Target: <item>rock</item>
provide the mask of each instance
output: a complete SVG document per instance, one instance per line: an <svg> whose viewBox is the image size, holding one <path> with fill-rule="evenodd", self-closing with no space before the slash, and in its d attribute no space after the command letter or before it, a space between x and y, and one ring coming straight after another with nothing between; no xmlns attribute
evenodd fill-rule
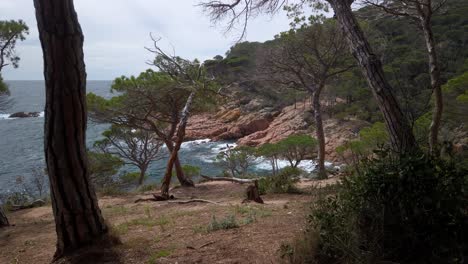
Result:
<svg viewBox="0 0 468 264"><path fill-rule="evenodd" d="M264 144L277 142L291 135L300 133L315 136L314 125L314 119L311 115L310 103L299 102L294 105L286 106L280 112L272 107L265 107L252 112L241 110L238 105L233 105L222 108L214 114L205 114L195 115L190 118L187 128L187 140L210 138L214 141L225 140L237 140L238 145L246 145L255 147ZM367 122L358 120L340 120L332 118L326 118L324 121L324 127L326 138L326 156L327 161L342 161L342 158L336 153L335 149L346 142L357 138L359 132L362 128L371 125ZM260 103L257 102L251 102L252 109Z"/></svg>
<svg viewBox="0 0 468 264"><path fill-rule="evenodd" d="M18 112L10 115L9 118L25 118L38 117L40 116L40 112Z"/></svg>

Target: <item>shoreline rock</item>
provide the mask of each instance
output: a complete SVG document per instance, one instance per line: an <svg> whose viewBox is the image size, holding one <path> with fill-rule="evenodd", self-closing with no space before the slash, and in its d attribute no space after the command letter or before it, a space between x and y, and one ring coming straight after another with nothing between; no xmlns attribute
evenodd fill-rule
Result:
<svg viewBox="0 0 468 264"><path fill-rule="evenodd" d="M297 103L297 104L284 107L280 112L272 108L265 108L254 111L243 111L239 107L223 108L214 114L201 114L192 116L189 120L187 128L187 140L192 140L208 138L214 141L227 140L236 140L238 145L246 145L255 147L268 143L275 143L293 134L300 133L314 135L314 121L310 103ZM326 150L327 160L334 162L342 162L341 157L338 156L335 149L339 146L350 140L357 138L359 130L364 127L369 126L369 123L361 120L340 120L333 118L325 118L324 123L324 127L326 135Z"/></svg>
<svg viewBox="0 0 468 264"><path fill-rule="evenodd" d="M39 112L17 112L10 115L9 118L28 118L39 117L41 113Z"/></svg>

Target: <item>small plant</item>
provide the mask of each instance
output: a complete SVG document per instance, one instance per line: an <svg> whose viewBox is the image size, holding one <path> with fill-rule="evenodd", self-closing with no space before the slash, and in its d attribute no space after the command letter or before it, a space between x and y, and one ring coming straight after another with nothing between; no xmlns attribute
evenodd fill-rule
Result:
<svg viewBox="0 0 468 264"><path fill-rule="evenodd" d="M129 225L126 223L121 223L123 224L115 225L112 227L112 231L118 235L119 236L127 234L129 229Z"/></svg>
<svg viewBox="0 0 468 264"><path fill-rule="evenodd" d="M157 252L152 254L150 257L149 261L148 259L148 264L156 264L158 259L170 256L171 255L171 251L169 250L161 250Z"/></svg>
<svg viewBox="0 0 468 264"><path fill-rule="evenodd" d="M229 215L225 218L220 221L218 221L214 215L213 215L212 219L210 223L207 228L207 232L211 232L219 230L225 230L229 229L238 228L239 226L234 215Z"/></svg>
<svg viewBox="0 0 468 264"><path fill-rule="evenodd" d="M152 191L156 189L158 188L156 187L158 187L156 183L151 183L153 184L147 184L140 186L137 190L138 193L142 193Z"/></svg>

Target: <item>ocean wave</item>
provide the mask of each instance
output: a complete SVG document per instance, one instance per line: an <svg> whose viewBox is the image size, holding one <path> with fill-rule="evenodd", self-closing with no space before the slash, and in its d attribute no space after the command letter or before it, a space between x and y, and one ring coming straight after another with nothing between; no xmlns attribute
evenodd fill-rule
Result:
<svg viewBox="0 0 468 264"><path fill-rule="evenodd" d="M298 168L302 169L307 172L313 172L316 168L316 161L312 160L303 160L299 163ZM266 159L260 158L258 158L256 163L255 168L259 170L266 170L271 171L272 167L270 161ZM276 161L279 169L282 169L286 167L291 166L290 165L289 161L280 159Z"/></svg>
<svg viewBox="0 0 468 264"><path fill-rule="evenodd" d="M181 148L184 149L191 149L195 146L199 146L199 145L211 142L211 139L207 139L202 139L190 141L183 142L181 145Z"/></svg>
<svg viewBox="0 0 468 264"><path fill-rule="evenodd" d="M0 113L0 120L10 120L19 119L17 118L10 118L11 113ZM45 112L43 111L41 112L40 112L38 117L35 118L43 118L45 116ZM32 116L31 118L33 118Z"/></svg>

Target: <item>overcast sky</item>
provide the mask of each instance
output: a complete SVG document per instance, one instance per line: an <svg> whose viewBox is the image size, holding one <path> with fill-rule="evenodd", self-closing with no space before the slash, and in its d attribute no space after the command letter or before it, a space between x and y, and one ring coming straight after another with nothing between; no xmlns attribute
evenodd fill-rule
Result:
<svg viewBox="0 0 468 264"><path fill-rule="evenodd" d="M85 37L84 50L88 76L88 80L111 80L118 76L125 75L135 75L149 67L144 63L153 57L143 48L152 44L149 33L162 37L166 47L174 46L177 55L191 59L198 58L204 60L219 54L223 55L236 40L240 31L224 34L223 24L213 26L200 7L194 6L201 0L75 0L75 5ZM26 41L17 44L17 51L21 58L19 69L5 68L2 74L5 80L39 80L43 79L42 53L39 42L34 10L33 0L0 0L0 20L11 19L23 19L31 29ZM273 17L267 16L258 17L250 22L246 40L251 41L264 41L273 38L277 33L287 30L289 22L284 12Z"/></svg>

